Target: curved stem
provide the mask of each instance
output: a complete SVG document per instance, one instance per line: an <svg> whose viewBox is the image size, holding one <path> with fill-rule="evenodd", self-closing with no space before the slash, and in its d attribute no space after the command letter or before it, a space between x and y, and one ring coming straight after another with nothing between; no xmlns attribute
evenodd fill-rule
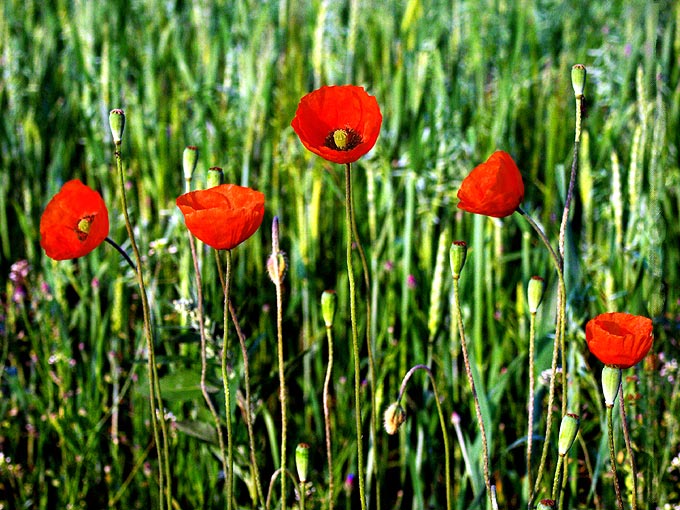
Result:
<svg viewBox="0 0 680 510"><path fill-rule="evenodd" d="M627 417L625 409L623 390L623 385L620 385L619 390L620 413L623 433L632 474L633 495L632 500L632 510L637 510L637 474L634 456L632 448L628 425L627 422Z"/></svg>
<svg viewBox="0 0 680 510"><path fill-rule="evenodd" d="M459 331L459 335L466 373L475 405L475 412L481 436L483 452L484 479L488 497L491 498L491 486L489 470L489 457L487 440L481 410L471 369L464 328L460 303L459 282L459 278L453 277L455 308Z"/></svg>
<svg viewBox="0 0 680 510"><path fill-rule="evenodd" d="M122 247L117 243L109 237L107 236L105 239L106 242L117 250L136 274L137 271L136 266L132 260Z"/></svg>
<svg viewBox="0 0 680 510"><path fill-rule="evenodd" d="M195 240L192 234L188 232L191 254L194 268L196 289L197 289L197 316L200 339L200 347L201 367L200 384L201 392L208 407L211 415L214 421L220 450L222 458L222 465L226 476L228 470L226 449L219 416L215 407L212 402L207 390L206 379L207 372L206 343L206 338L203 313L203 303L202 282ZM225 493L228 488L225 483Z"/></svg>
<svg viewBox="0 0 680 510"><path fill-rule="evenodd" d="M446 481L445 485L446 491L447 510L451 510L450 461L450 454L447 428L438 393L436 383L430 368L425 365L415 365L407 372L402 381L399 395L396 403L400 403L406 388L408 382L412 375L418 370L423 370L427 373L432 385L444 443L445 453L445 471Z"/></svg>
<svg viewBox="0 0 680 510"><path fill-rule="evenodd" d="M267 496L265 504L265 509L268 510L270 509L272 492L274 484L276 478L280 476L283 471L283 468L278 468L272 475L270 479ZM290 471L286 469L285 472L292 481L294 486L296 485L296 481L293 475ZM282 485L285 481L285 477L282 476Z"/></svg>
<svg viewBox="0 0 680 510"><path fill-rule="evenodd" d="M229 308L231 318L235 328L241 349L244 362L245 407L244 412L248 435L251 466L251 474L255 481L257 496L261 503L264 499L255 451L254 435L252 422L251 407L250 376L248 354L244 334L240 327L233 304L230 301Z"/></svg>
<svg viewBox="0 0 680 510"><path fill-rule="evenodd" d="M328 509L333 510L334 504L334 483L333 474L332 451L331 431L330 420L329 395L329 390L333 365L333 340L332 327L326 327L326 332L328 343L328 363L325 378L323 392L323 404L327 454L328 468Z"/></svg>
<svg viewBox="0 0 680 510"><path fill-rule="evenodd" d="M224 276L223 339L221 358L221 372L225 401L225 415L227 431L227 471L225 474L225 481L227 488L227 510L232 509L233 489L234 484L233 469L233 439L231 413L231 395L229 386L228 367L227 355L229 350L229 338L228 334L229 316L228 307L230 290L231 268L231 250L226 250L226 264ZM220 265L219 251L215 250L215 255L218 268Z"/></svg>
<svg viewBox="0 0 680 510"><path fill-rule="evenodd" d="M616 458L614 446L613 431L612 414L613 406L607 406L608 434L611 467L613 476L614 485L617 501L618 510L623 510L623 503L617 475Z"/></svg>
<svg viewBox="0 0 680 510"><path fill-rule="evenodd" d="M136 262L136 275L142 303L143 321L143 329L148 353L147 374L149 381L149 400L151 408L151 422L157 451L159 466L159 478L160 508L165 507L170 510L172 506L171 485L169 481L170 474L167 435L163 413L163 406L156 369L155 352L149 304L142 269L142 259L136 241L133 228L129 217L125 189L125 180L120 149L120 141L115 146L114 154L119 178L118 182L121 201L121 206L128 235ZM159 420L156 412L157 408L161 414L161 419Z"/></svg>
<svg viewBox="0 0 680 510"><path fill-rule="evenodd" d="M351 181L351 164L347 162L345 169L346 213L345 217L346 229L346 252L348 279L350 292L350 313L355 382L355 416L357 440L357 460L361 509L366 510L364 469L363 462L363 452L361 408L360 391L361 385L357 319L356 302L356 291L353 266L353 255L352 246L353 240L352 225L353 207Z"/></svg>

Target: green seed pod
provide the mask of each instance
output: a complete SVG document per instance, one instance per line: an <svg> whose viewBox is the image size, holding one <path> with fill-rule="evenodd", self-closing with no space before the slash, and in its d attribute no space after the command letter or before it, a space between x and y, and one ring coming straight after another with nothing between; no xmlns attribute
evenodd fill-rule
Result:
<svg viewBox="0 0 680 510"><path fill-rule="evenodd" d="M296 467L300 483L305 483L307 480L308 468L309 456L309 452L310 446L306 443L299 443L296 448L295 457Z"/></svg>
<svg viewBox="0 0 680 510"><path fill-rule="evenodd" d="M537 504L536 510L552 510L555 506L555 501L551 499L544 499L540 501L539 500L538 506Z"/></svg>
<svg viewBox="0 0 680 510"><path fill-rule="evenodd" d="M218 186L222 184L224 179L223 169L219 167L212 167L208 169L206 181L207 188L210 188Z"/></svg>
<svg viewBox="0 0 680 510"><path fill-rule="evenodd" d="M337 293L333 290L326 290L322 293L321 300L321 305L322 315L324 322L326 328L331 328L333 323L337 305Z"/></svg>
<svg viewBox="0 0 680 510"><path fill-rule="evenodd" d="M184 177L186 181L191 181L194 172L197 165L198 157L198 148L195 146L187 146L183 152L183 169Z"/></svg>
<svg viewBox="0 0 680 510"><path fill-rule="evenodd" d="M463 268L465 263L467 252L467 244L463 241L454 241L451 246L449 252L450 260L450 264L453 276L454 279L458 279Z"/></svg>
<svg viewBox="0 0 680 510"><path fill-rule="evenodd" d="M121 109L114 109L110 111L109 118L109 123L113 139L114 144L117 146L121 144L125 125L125 112Z"/></svg>
<svg viewBox="0 0 680 510"><path fill-rule="evenodd" d="M606 406L609 407L613 406L620 387L621 379L621 369L614 366L605 365L602 371L602 379L603 393Z"/></svg>
<svg viewBox="0 0 680 510"><path fill-rule="evenodd" d="M579 416L575 414L566 414L562 419L559 431L558 446L558 452L560 456L565 456L571 447L578 433L580 420Z"/></svg>
<svg viewBox="0 0 680 510"><path fill-rule="evenodd" d="M586 74L587 74L585 66L581 64L577 64L572 67L571 74L572 87L577 98L582 97L584 93L586 80Z"/></svg>
<svg viewBox="0 0 680 510"><path fill-rule="evenodd" d="M386 432L390 435L395 434L406 419L406 413L402 406L397 402L393 402L386 410L384 414L384 427Z"/></svg>
<svg viewBox="0 0 680 510"><path fill-rule="evenodd" d="M533 276L530 280L528 284L527 295L527 299L530 313L533 314L537 313L538 307L542 301L544 290L544 279L538 276Z"/></svg>

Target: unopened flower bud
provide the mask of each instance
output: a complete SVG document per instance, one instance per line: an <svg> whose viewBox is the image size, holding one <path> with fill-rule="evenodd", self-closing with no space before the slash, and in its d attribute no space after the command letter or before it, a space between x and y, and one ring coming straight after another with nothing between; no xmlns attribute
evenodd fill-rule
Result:
<svg viewBox="0 0 680 510"><path fill-rule="evenodd" d="M537 313L538 308L542 300L544 291L544 279L538 276L533 276L530 280L528 284L527 293L527 297L529 309L529 313L533 314Z"/></svg>
<svg viewBox="0 0 680 510"><path fill-rule="evenodd" d="M198 148L195 146L187 146L183 152L183 170L185 181L191 181L192 179L193 173L196 167L198 159Z"/></svg>
<svg viewBox="0 0 680 510"><path fill-rule="evenodd" d="M571 447L578 433L580 420L579 416L575 414L566 414L562 419L559 431L558 446L558 452L560 456L565 456Z"/></svg>
<svg viewBox="0 0 680 510"><path fill-rule="evenodd" d="M463 241L454 241L451 246L449 251L450 259L450 264L453 276L454 279L458 279L465 263L467 252L467 244Z"/></svg>
<svg viewBox="0 0 680 510"><path fill-rule="evenodd" d="M386 432L391 435L395 434L406 419L406 413L402 406L397 402L390 405L386 410L384 414L384 427Z"/></svg>
<svg viewBox="0 0 680 510"><path fill-rule="evenodd" d="M219 167L210 167L207 173L206 184L207 188L212 188L218 186L222 184L224 179L223 169Z"/></svg>
<svg viewBox="0 0 680 510"><path fill-rule="evenodd" d="M333 323L336 310L337 300L337 293L333 290L327 290L322 293L321 300L321 305L322 315L324 322L326 328L331 328Z"/></svg>
<svg viewBox="0 0 680 510"><path fill-rule="evenodd" d="M121 144L125 125L125 112L121 109L114 109L110 111L109 118L109 122L110 128L112 135L114 144L117 146Z"/></svg>
<svg viewBox="0 0 680 510"><path fill-rule="evenodd" d="M266 265L269 278L271 279L273 283L282 283L287 270L287 259L285 254L282 250L278 252L270 254Z"/></svg>
<svg viewBox="0 0 680 510"><path fill-rule="evenodd" d="M585 87L586 79L586 74L587 74L585 66L581 64L577 64L572 67L571 76L572 86L576 97L578 98L583 96Z"/></svg>
<svg viewBox="0 0 680 510"><path fill-rule="evenodd" d="M298 475L299 481L303 483L307 481L309 454L310 445L306 443L299 443L296 448L295 457L296 467Z"/></svg>
<svg viewBox="0 0 680 510"><path fill-rule="evenodd" d="M613 366L605 365L602 371L602 379L603 393L606 406L609 407L613 406L620 387L621 379L621 369Z"/></svg>

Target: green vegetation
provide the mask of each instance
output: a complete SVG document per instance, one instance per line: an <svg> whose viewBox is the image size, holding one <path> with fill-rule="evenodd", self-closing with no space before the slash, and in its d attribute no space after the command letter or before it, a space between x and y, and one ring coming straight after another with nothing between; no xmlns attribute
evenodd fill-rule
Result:
<svg viewBox="0 0 680 510"><path fill-rule="evenodd" d="M546 295L537 315L534 467L538 465L545 430L547 387L555 329L557 276L546 249L520 214L497 220L458 211L456 193L462 179L497 148L512 154L527 187L522 207L540 223L556 247L572 157L575 114L569 70L578 62L588 67L587 102L576 195L567 229L566 248L568 409L580 416L580 433L566 459L563 508L615 508L607 438L607 415L600 388L601 363L589 354L584 337L585 321L607 310L643 315L654 319L653 355L624 372L623 387L637 470L640 508L680 508L680 195L680 6L674 1L434 0L327 1L263 0L4 1L0 13L0 509L159 508L158 469L151 420L141 302L133 271L114 249L105 244L76 261L53 262L40 250L39 219L46 204L68 179L78 178L100 191L110 211L111 237L131 252L117 195L117 177L108 119L110 109L124 108L127 121L122 146L129 210L143 257L169 444L174 508L225 508L224 476L213 419L201 393L195 283L186 228L174 199L184 191L183 147L196 144L200 154L193 187L203 187L208 167L222 166L227 180L265 193L265 221L256 234L233 252L231 295L248 348L255 452L265 495L280 461L280 421L275 288L264 265L271 250L271 221L277 215L288 268L283 284L283 335L288 391L288 470L295 474L295 444L310 444L305 508L325 508L328 494L323 393L328 346L320 299L324 289L337 290L331 399L335 506L359 509L358 484L345 481L357 471L352 349L345 247L343 169L306 151L289 125L301 96L322 85L351 83L365 87L381 106L384 123L375 150L352 166L357 226L372 278L368 293L356 258L362 378L369 378L365 304L370 302L376 395L369 382L361 387L369 509L446 508L444 446L432 383L422 372L414 375L401 402L408 418L391 437L379 426L383 411L397 399L402 378L414 364L430 367L447 421L454 509L485 508L482 443L464 367L452 301L453 285L446 255L452 240L465 240L470 248L459 283L463 319L489 447L491 475L501 508L527 508L526 465L529 329L526 288L533 274L546 278ZM235 508L260 508L249 457L243 359L232 323L229 359L234 441ZM200 243L211 398L224 419L220 356L223 328L222 288L212 253ZM615 442L626 509L633 485L616 406ZM540 498L549 497L558 454L556 414ZM278 479L273 486L272 509L280 503ZM378 419L378 434L371 438L371 413ZM297 504L291 481L287 509ZM460 431L447 419L456 412ZM564 393L558 383L556 409Z"/></svg>

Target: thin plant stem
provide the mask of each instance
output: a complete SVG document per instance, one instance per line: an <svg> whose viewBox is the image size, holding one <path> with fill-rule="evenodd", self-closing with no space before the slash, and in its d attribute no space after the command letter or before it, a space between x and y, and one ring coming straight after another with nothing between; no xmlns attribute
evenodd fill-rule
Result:
<svg viewBox="0 0 680 510"><path fill-rule="evenodd" d="M169 460L168 461L169 452L165 422L163 414L163 406L156 368L154 342L151 322L150 309L142 269L142 259L136 241L133 228L129 217L125 189L125 179L120 149L122 143L116 142L114 154L119 180L119 191L121 199L121 206L128 235L136 263L136 277L140 292L143 316L143 329L148 353L147 360L147 374L149 381L149 400L151 408L151 422L157 451L159 468L159 480L160 508L170 510L172 506ZM159 409L161 416L159 420L155 409Z"/></svg>
<svg viewBox="0 0 680 510"><path fill-rule="evenodd" d="M300 506L299 505L300 510L305 510L306 506L306 500L305 502L306 492L306 482L300 480L299 484L299 488Z"/></svg>
<svg viewBox="0 0 680 510"><path fill-rule="evenodd" d="M277 477L281 476L283 469L279 468L275 470L270 479L265 505L265 509L269 510L271 506L271 500L274 483ZM285 472L292 481L295 487L296 481L293 475L290 471L286 469Z"/></svg>
<svg viewBox="0 0 680 510"><path fill-rule="evenodd" d="M223 341L221 357L221 372L225 401L225 414L227 433L227 472L225 472L225 481L227 488L227 510L232 509L233 489L234 484L233 469L233 438L231 414L231 394L229 386L227 353L229 349L229 338L228 334L229 316L228 308L230 291L231 265L232 265L231 254L231 250L226 250L226 260L224 272L224 285L223 330ZM220 267L220 261L219 250L215 250L216 264Z"/></svg>
<svg viewBox="0 0 680 510"><path fill-rule="evenodd" d="M566 308L566 291L563 270L563 262L561 257L556 253L544 232L531 216L520 207L516 210L527 220L546 247L554 264L558 277L557 308L556 327L551 366L551 377L547 410L546 431L538 471L533 490L529 491L528 508L532 508L533 497L539 490L547 457L550 434L552 429L553 417L552 408L554 404L557 369L557 361L565 330ZM566 389L565 380L563 379L563 393ZM563 366L563 377L565 367ZM565 405L563 401L563 410Z"/></svg>
<svg viewBox="0 0 680 510"><path fill-rule="evenodd" d="M443 413L435 379L429 367L425 365L415 365L407 372L402 381L399 395L396 403L400 403L406 388L408 382L412 375L418 370L422 370L426 372L430 380L432 385L443 438L445 453L445 471L446 481L445 485L446 493L447 510L451 510L451 500L450 453L448 435L445 418Z"/></svg>
<svg viewBox="0 0 680 510"><path fill-rule="evenodd" d="M622 385L619 388L620 413L623 433L632 474L633 493L632 502L632 510L637 510L637 474L634 456L631 443L625 408Z"/></svg>
<svg viewBox="0 0 680 510"><path fill-rule="evenodd" d="M370 438L375 458L377 455L377 427L376 412L377 408L376 399L375 372L375 363L373 353L373 349L371 321L371 305L370 301L371 289L371 283L369 270L366 257L357 228L355 210L352 204L351 211L351 219L354 242L358 250L362 266L367 299L366 300L366 342L368 355L369 369L369 385L371 394L370 433ZM379 463L374 462L376 491L376 510L381 510L381 489L380 482Z"/></svg>
<svg viewBox="0 0 680 510"><path fill-rule="evenodd" d="M106 242L117 250L136 274L137 271L136 266L132 260L122 247L117 243L109 237L107 236L105 239Z"/></svg>
<svg viewBox="0 0 680 510"><path fill-rule="evenodd" d="M346 253L348 278L350 293L350 313L352 344L352 350L354 361L355 391L355 414L357 441L357 458L360 499L362 510L366 510L365 488L362 435L360 389L361 385L357 319L356 302L356 290L353 266L353 252L352 248L353 240L352 224L353 208L351 180L351 163L347 163L345 167L346 223Z"/></svg>
<svg viewBox="0 0 680 510"><path fill-rule="evenodd" d="M489 498L491 498L491 486L489 470L489 460L487 439L479 402L470 363L466 340L465 331L462 319L462 313L460 303L459 278L454 276L453 281L456 318L458 325L461 348L463 356L466 373L475 406L475 412L481 436L483 453L483 467L486 490Z"/></svg>
<svg viewBox="0 0 680 510"><path fill-rule="evenodd" d="M196 306L200 340L200 349L201 365L200 386L202 394L215 424L217 437L222 459L222 464L225 476L228 470L227 458L227 454L219 416L215 407L207 391L206 378L207 373L206 340L203 311L203 304L202 281L198 259L195 240L192 234L188 232L189 241L195 276L195 281L197 296L197 304ZM225 495L228 487L225 483Z"/></svg>
<svg viewBox="0 0 680 510"><path fill-rule="evenodd" d="M532 491L531 458L533 443L534 409L535 385L535 376L534 372L535 368L535 332L536 312L530 314L529 352L529 386L528 409L527 442L526 464L527 470L527 487Z"/></svg>
<svg viewBox="0 0 680 510"><path fill-rule="evenodd" d="M323 390L323 404L327 454L328 466L328 509L333 510L334 504L334 482L332 456L332 443L330 417L329 400L329 390L333 365L333 338L332 325L326 328L326 333L328 344L328 361Z"/></svg>
<svg viewBox="0 0 680 510"><path fill-rule="evenodd" d="M282 276L283 272L279 265L280 260L278 219L274 218L272 225L272 257L269 259L273 261L272 274L272 280L275 286L276 291L277 315L277 340L278 362L279 382L280 386L279 390L279 394L281 409L281 436L280 469L286 469L287 445L287 394L286 389L283 345L282 320ZM281 477L281 510L286 510L286 488L285 477Z"/></svg>
<svg viewBox="0 0 680 510"><path fill-rule="evenodd" d="M248 435L251 467L251 474L255 480L257 495L261 503L264 499L255 450L254 435L252 421L251 408L250 376L248 354L244 334L240 327L233 303L229 302L229 309L231 318L235 328L240 345L244 362L245 409L244 410Z"/></svg>
<svg viewBox="0 0 680 510"><path fill-rule="evenodd" d="M552 499L557 503L559 498L559 494L561 481L562 466L564 462L564 456L559 455L557 464L555 469L555 473L553 483L551 499Z"/></svg>
<svg viewBox="0 0 680 510"><path fill-rule="evenodd" d="M613 405L607 407L608 434L611 468L613 476L614 485L617 501L617 506L619 510L623 510L623 502L617 474L615 450L614 447L613 424L612 415Z"/></svg>

